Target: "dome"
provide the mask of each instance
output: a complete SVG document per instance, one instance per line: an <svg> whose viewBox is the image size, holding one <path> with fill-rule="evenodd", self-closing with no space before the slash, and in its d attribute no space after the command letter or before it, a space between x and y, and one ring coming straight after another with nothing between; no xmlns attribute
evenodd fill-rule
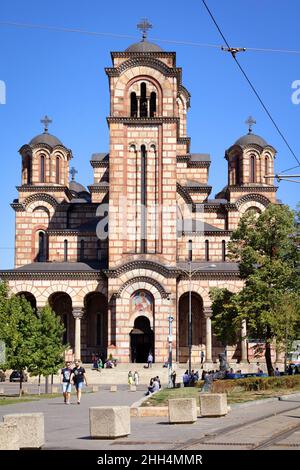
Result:
<svg viewBox="0 0 300 470"><path fill-rule="evenodd" d="M56 137L46 132L45 132L42 134L38 135L31 140L29 144L30 145L42 144L46 144L50 146L50 147L54 147L58 145L63 145L63 143Z"/></svg>
<svg viewBox="0 0 300 470"><path fill-rule="evenodd" d="M140 41L142 42L132 44L132 45L127 48L125 52L142 52L140 53L147 52L161 52L163 51L161 47L153 43L149 42L145 40Z"/></svg>
<svg viewBox="0 0 300 470"><path fill-rule="evenodd" d="M78 194L84 192L88 192L86 188L82 185L79 183L73 180L69 182L69 187L70 191L71 191Z"/></svg>
<svg viewBox="0 0 300 470"><path fill-rule="evenodd" d="M261 137L257 135L250 133L247 134L239 138L235 143L235 145L239 145L243 147L248 145L255 144L260 146L261 147L265 147L268 145L266 141Z"/></svg>

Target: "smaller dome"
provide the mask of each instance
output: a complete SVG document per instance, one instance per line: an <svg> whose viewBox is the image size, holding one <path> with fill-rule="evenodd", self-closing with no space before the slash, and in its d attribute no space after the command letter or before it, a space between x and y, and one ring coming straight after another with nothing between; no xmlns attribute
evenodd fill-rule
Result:
<svg viewBox="0 0 300 470"><path fill-rule="evenodd" d="M243 147L249 145L254 144L259 145L259 146L264 148L265 147L268 145L266 141L261 137L257 135L250 133L247 134L239 138L235 143L235 145L239 145Z"/></svg>
<svg viewBox="0 0 300 470"><path fill-rule="evenodd" d="M46 144L50 146L50 147L54 147L58 145L63 145L63 144L57 137L50 134L46 132L45 132L42 134L38 135L31 140L29 144L30 145L42 144Z"/></svg>
<svg viewBox="0 0 300 470"><path fill-rule="evenodd" d="M82 185L79 183L73 180L69 182L69 187L70 191L75 193L78 194L84 192L88 192L86 188Z"/></svg>
<svg viewBox="0 0 300 470"><path fill-rule="evenodd" d="M161 47L153 43L149 42L145 40L142 40L141 42L133 44L127 48L125 52L161 52L163 51Z"/></svg>

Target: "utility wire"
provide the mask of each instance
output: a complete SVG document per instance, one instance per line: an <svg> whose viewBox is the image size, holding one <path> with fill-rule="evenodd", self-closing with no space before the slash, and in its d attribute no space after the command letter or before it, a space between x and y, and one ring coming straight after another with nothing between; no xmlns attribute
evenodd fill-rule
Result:
<svg viewBox="0 0 300 470"><path fill-rule="evenodd" d="M59 32L74 33L83 34L93 36L100 36L113 37L123 39L130 39L137 40L136 36L130 35L123 35L110 32L104 32L83 30L76 28L67 28L52 26L35 24L4 21L0 21L0 26L8 26L31 29L35 29L46 30L55 32ZM221 49L223 45L217 44L203 43L188 41L182 41L176 40L151 37L151 40L173 44L197 47L203 47ZM276 53L282 53L295 54L300 55L300 50L279 49L265 48L244 47L239 49L244 49L247 51L259 52Z"/></svg>
<svg viewBox="0 0 300 470"><path fill-rule="evenodd" d="M300 161L291 147L286 138L280 129L258 92L254 86L236 57L236 54L231 54L241 72L251 88L266 113L276 129L279 134L283 140L300 167ZM228 48L230 50L232 49L215 19L211 11L207 5L205 0L201 0L206 9L208 13Z"/></svg>

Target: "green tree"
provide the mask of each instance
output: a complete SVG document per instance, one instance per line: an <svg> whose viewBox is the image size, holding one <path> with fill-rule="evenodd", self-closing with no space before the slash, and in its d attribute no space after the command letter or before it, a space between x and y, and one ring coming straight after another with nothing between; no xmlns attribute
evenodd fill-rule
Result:
<svg viewBox="0 0 300 470"><path fill-rule="evenodd" d="M223 300L220 293L218 305L213 303L213 320L217 317L223 321L223 327L238 327L244 318L247 322L247 329L250 334L264 339L266 343L265 357L269 375L273 375L274 370L271 359L271 345L276 338L277 343L284 342L286 321L289 325L289 330L290 337L295 336L298 322L294 317L299 318L299 280L297 276L299 268L299 248L297 238L297 223L294 213L286 206L272 204L259 216L251 211L241 218L237 230L233 233L229 248L229 259L239 262L240 277L244 280L244 287L240 292L231 296L230 301L234 308L230 310L227 304L228 293ZM293 298L295 309L285 308L284 313L285 322L281 321L284 307ZM220 339L222 337L221 332L216 332Z"/></svg>
<svg viewBox="0 0 300 470"><path fill-rule="evenodd" d="M38 376L39 393L40 395L40 383L41 375L46 377L52 374L56 374L60 366L62 366L64 361L63 353L66 348L62 340L64 331L64 327L60 319L53 311L49 305L47 305L39 312L38 323L38 334L36 335L35 352L30 366L28 369L31 374Z"/></svg>
<svg viewBox="0 0 300 470"><path fill-rule="evenodd" d="M7 292L7 288L1 285L0 296L0 311L1 339L4 341L6 349L6 362L5 367L20 371L21 377L27 366L29 369L34 359L36 339L38 332L38 320L35 312L28 301L22 296L13 296L9 298ZM22 378L20 381L20 396L22 393Z"/></svg>

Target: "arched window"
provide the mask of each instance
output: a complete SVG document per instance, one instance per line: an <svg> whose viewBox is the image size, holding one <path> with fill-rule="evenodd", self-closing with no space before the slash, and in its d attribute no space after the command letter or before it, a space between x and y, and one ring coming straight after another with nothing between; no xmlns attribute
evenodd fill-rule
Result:
<svg viewBox="0 0 300 470"><path fill-rule="evenodd" d="M236 156L235 165L235 183L236 185L240 184L240 161L239 156Z"/></svg>
<svg viewBox="0 0 300 470"><path fill-rule="evenodd" d="M39 232L38 235L38 250L37 261L39 262L43 262L47 261L47 243L46 234L43 232Z"/></svg>
<svg viewBox="0 0 300 470"><path fill-rule="evenodd" d="M81 262L82 261L85 259L85 242L86 241L82 240L80 242L80 252L79 256Z"/></svg>
<svg viewBox="0 0 300 470"><path fill-rule="evenodd" d="M188 243L188 261L192 261L192 240L189 240Z"/></svg>
<svg viewBox="0 0 300 470"><path fill-rule="evenodd" d="M269 175L268 174L268 159L266 156L265 161L265 176ZM264 179L266 180L263 182L268 183L268 179Z"/></svg>
<svg viewBox="0 0 300 470"><path fill-rule="evenodd" d="M146 83L142 82L141 84L141 88L140 107L140 117L147 117L148 115L147 97L146 94Z"/></svg>
<svg viewBox="0 0 300 470"><path fill-rule="evenodd" d="M43 155L41 155L40 160L40 181L41 183L45 183L45 156Z"/></svg>
<svg viewBox="0 0 300 470"><path fill-rule="evenodd" d="M209 262L207 261L211 260L209 258L209 240L205 240L205 261Z"/></svg>
<svg viewBox="0 0 300 470"><path fill-rule="evenodd" d="M146 196L146 182L147 174L146 176L147 161L147 157L146 146L142 144L141 149L141 253L146 253L146 234L147 230L146 225L146 203L147 205Z"/></svg>
<svg viewBox="0 0 300 470"><path fill-rule="evenodd" d="M68 240L64 240L64 262L67 262L68 260Z"/></svg>
<svg viewBox="0 0 300 470"><path fill-rule="evenodd" d="M130 96L131 105L130 116L133 117L137 117L137 100L136 93L134 92L132 92Z"/></svg>
<svg viewBox="0 0 300 470"><path fill-rule="evenodd" d="M150 99L150 117L155 117L156 115L156 94L155 92L151 92Z"/></svg>
<svg viewBox="0 0 300 470"><path fill-rule="evenodd" d="M56 161L56 184L59 184L60 182L60 160L57 156Z"/></svg>
<svg viewBox="0 0 300 470"><path fill-rule="evenodd" d="M222 261L225 262L226 260L226 241L224 240L222 240Z"/></svg>
<svg viewBox="0 0 300 470"><path fill-rule="evenodd" d="M250 158L250 183L255 183L256 176L255 171L255 157L252 155Z"/></svg>
<svg viewBox="0 0 300 470"><path fill-rule="evenodd" d="M97 240L96 253L96 258L99 262L101 259L101 244L100 240Z"/></svg>

